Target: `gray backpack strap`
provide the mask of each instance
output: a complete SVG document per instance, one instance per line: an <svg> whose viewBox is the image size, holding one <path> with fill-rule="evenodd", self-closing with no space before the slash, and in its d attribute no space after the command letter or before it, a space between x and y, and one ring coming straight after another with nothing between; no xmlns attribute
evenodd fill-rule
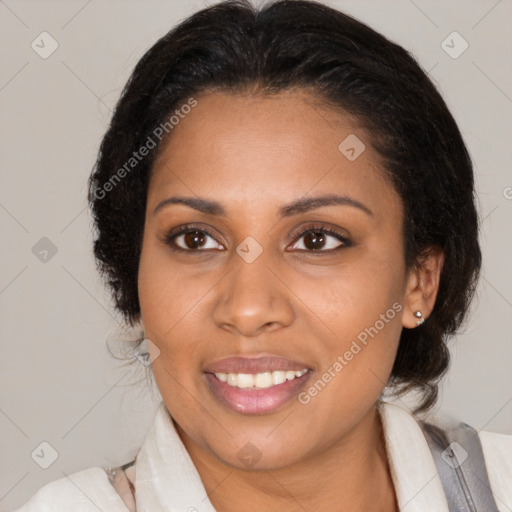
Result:
<svg viewBox="0 0 512 512"><path fill-rule="evenodd" d="M450 512L499 512L492 493L480 440L477 431L470 426L462 422L446 428L441 428L435 425L421 421L420 424L432 453L446 496Z"/></svg>
<svg viewBox="0 0 512 512"><path fill-rule="evenodd" d="M103 468L106 473L110 483L123 501L129 512L136 512L136 502L134 485L126 473L133 470L136 461L134 460L118 467L107 467Z"/></svg>

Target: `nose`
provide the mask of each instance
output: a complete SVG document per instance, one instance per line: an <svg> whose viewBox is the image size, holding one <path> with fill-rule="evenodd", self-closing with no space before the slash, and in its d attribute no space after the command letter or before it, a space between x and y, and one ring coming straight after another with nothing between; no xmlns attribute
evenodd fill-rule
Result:
<svg viewBox="0 0 512 512"><path fill-rule="evenodd" d="M233 264L230 270L217 289L218 296L213 313L213 319L216 325L225 330L248 337L256 337L261 334L292 325L295 318L295 313L290 299L293 295L289 288L276 275L276 271L265 256L265 250L254 262L248 263L236 254L233 254Z"/></svg>

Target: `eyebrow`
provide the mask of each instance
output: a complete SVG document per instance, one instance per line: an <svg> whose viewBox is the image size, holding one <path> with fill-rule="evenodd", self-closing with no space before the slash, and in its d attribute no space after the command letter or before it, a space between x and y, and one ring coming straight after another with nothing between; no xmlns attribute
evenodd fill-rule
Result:
<svg viewBox="0 0 512 512"><path fill-rule="evenodd" d="M375 215L369 208L360 202L352 198L335 194L330 194L322 196L301 198L279 208L278 213L281 218L287 217L315 209L327 206L340 205L353 207L361 210L370 216ZM202 213L217 216L227 217L227 213L224 207L218 202L210 199L173 196L162 201L154 208L153 215L165 207L174 204L182 204L194 209Z"/></svg>

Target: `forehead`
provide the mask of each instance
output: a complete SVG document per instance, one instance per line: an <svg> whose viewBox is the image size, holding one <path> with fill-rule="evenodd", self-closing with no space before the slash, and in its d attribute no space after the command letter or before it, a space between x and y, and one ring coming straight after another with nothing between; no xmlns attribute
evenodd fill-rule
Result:
<svg viewBox="0 0 512 512"><path fill-rule="evenodd" d="M211 92L198 96L196 106L180 120L160 149L154 168L149 191L149 200L171 191L220 198L229 202L262 207L268 204L292 201L307 194L324 193L350 194L357 200L400 203L398 196L390 185L377 153L372 149L370 137L357 120L337 109L330 108L314 97L303 91L290 91L271 96L259 96Z"/></svg>

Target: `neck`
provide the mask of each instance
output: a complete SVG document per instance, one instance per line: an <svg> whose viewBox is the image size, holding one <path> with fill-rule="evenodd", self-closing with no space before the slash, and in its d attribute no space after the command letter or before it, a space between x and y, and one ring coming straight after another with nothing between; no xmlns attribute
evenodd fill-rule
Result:
<svg viewBox="0 0 512 512"><path fill-rule="evenodd" d="M392 480L387 459L381 420L377 408L372 408L356 427L323 452L289 467L268 471L253 471L234 469L221 463L217 459L198 447L180 432L183 441L198 471L213 506L221 512L275 510L315 510L343 512L395 512L398 508Z"/></svg>

